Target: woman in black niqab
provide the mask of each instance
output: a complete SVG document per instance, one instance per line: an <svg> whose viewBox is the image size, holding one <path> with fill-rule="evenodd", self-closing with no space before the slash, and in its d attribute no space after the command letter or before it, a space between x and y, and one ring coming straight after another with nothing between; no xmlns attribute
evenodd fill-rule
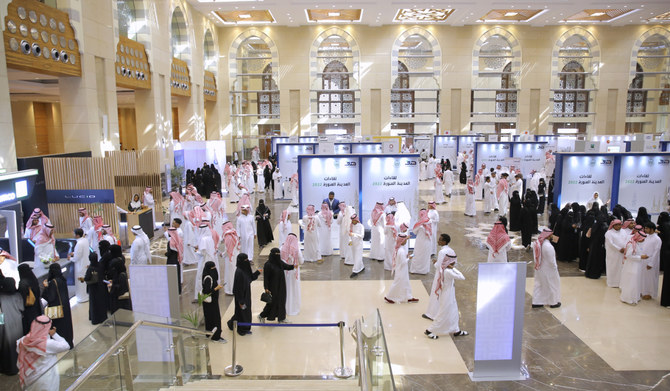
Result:
<svg viewBox="0 0 670 391"><path fill-rule="evenodd" d="M102 323L107 319L109 300L109 294L106 283L104 281L104 271L98 260L98 257L96 253L91 253L89 256L89 266L86 271L84 280L87 285L87 291L89 295L89 320L95 325Z"/></svg>
<svg viewBox="0 0 670 391"><path fill-rule="evenodd" d="M67 283L62 273L60 264L54 263L49 266L47 279L45 282L45 288L40 296L46 300L49 307L62 305L63 313L63 317L59 319L52 319L52 325L57 329L57 333L67 341L71 350L73 347L73 329L71 309L69 302Z"/></svg>
<svg viewBox="0 0 670 391"><path fill-rule="evenodd" d="M43 314L39 298L41 293L38 281L28 264L23 263L18 266L18 272L20 279L18 289L22 296L24 305L23 320L23 335L28 333L33 320L38 316ZM26 300L29 296L29 289L35 297L35 302L30 306L26 304Z"/></svg>
<svg viewBox="0 0 670 391"><path fill-rule="evenodd" d="M270 223L271 211L265 204L263 199L261 199L255 212L255 216L257 227L257 237L259 245L262 247L274 240L273 235L272 228Z"/></svg>
<svg viewBox="0 0 670 391"><path fill-rule="evenodd" d="M219 306L219 290L223 287L217 283L219 276L214 261L207 261L203 267L202 276L202 293L210 296L211 299L209 303L205 301L202 302L205 322L205 327L207 331L213 331L212 340L226 342L221 336L222 329L221 326L221 316Z"/></svg>
<svg viewBox="0 0 670 391"><path fill-rule="evenodd" d="M288 265L281 260L280 251L278 248L272 248L268 260L265 264L263 269L264 277L264 287L266 292L272 294L272 302L265 305L264 309L259 316L262 321L266 320L273 320L277 319L281 323L286 319L286 301L287 293L286 289L285 270L293 270L295 265Z"/></svg>
<svg viewBox="0 0 670 391"><path fill-rule="evenodd" d="M252 272L251 266L247 254L241 253L237 255L235 277L233 287L234 303L235 307L234 314L227 323L229 329L233 331L233 322L236 321L239 323L251 323L252 319L251 300L251 282L256 280L260 274L260 271ZM239 335L251 334L250 326L238 326L237 331Z"/></svg>

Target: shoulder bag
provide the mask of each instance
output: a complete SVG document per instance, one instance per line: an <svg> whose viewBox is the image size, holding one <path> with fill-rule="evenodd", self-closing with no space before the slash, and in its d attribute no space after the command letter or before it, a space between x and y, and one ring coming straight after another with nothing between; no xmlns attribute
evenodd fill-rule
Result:
<svg viewBox="0 0 670 391"><path fill-rule="evenodd" d="M59 291L58 284L55 280L51 280L56 284L57 293L59 301L60 304L56 306L47 306L45 309L45 315L49 317L51 319L60 319L64 317L62 302Z"/></svg>

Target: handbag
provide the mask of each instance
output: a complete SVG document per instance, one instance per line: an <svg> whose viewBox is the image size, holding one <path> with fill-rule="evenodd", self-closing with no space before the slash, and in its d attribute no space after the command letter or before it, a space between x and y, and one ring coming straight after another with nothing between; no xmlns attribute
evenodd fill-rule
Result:
<svg viewBox="0 0 670 391"><path fill-rule="evenodd" d="M211 294L207 294L202 291L199 294L206 298L203 299L204 304L205 303L211 303L212 301L212 299ZM212 277L208 275L208 276L205 277L205 279L210 278L208 279L212 280ZM213 285L213 282L212 283Z"/></svg>
<svg viewBox="0 0 670 391"><path fill-rule="evenodd" d="M60 319L64 317L62 302L59 291L58 284L58 283L53 280L52 280L56 285L59 301L60 304L56 306L47 306L45 309L45 315L49 317L51 319Z"/></svg>
<svg viewBox="0 0 670 391"><path fill-rule="evenodd" d="M32 306L35 304L36 298L30 287L29 290L28 294L26 298L26 306Z"/></svg>
<svg viewBox="0 0 670 391"><path fill-rule="evenodd" d="M263 292L260 299L261 301L267 303L267 304L271 304L273 300L271 293L265 292Z"/></svg>
<svg viewBox="0 0 670 391"><path fill-rule="evenodd" d="M97 271L92 271L90 280L86 281L87 285L97 284L99 281L99 275Z"/></svg>

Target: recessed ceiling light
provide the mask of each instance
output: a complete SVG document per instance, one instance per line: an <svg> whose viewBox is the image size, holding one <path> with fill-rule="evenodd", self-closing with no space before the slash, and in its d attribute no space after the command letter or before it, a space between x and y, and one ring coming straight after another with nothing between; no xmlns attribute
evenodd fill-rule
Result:
<svg viewBox="0 0 670 391"><path fill-rule="evenodd" d="M592 15L590 16L596 17L605 15L605 13L603 12L595 12L589 15Z"/></svg>
<svg viewBox="0 0 670 391"><path fill-rule="evenodd" d="M338 17L340 16L340 12L328 12L328 16L334 17Z"/></svg>
<svg viewBox="0 0 670 391"><path fill-rule="evenodd" d="M509 17L518 15L518 12L509 12L505 13L505 16Z"/></svg>

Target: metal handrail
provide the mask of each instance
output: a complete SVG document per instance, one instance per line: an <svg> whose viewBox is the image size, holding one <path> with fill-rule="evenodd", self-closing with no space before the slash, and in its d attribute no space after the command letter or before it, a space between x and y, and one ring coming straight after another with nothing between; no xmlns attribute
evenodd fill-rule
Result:
<svg viewBox="0 0 670 391"><path fill-rule="evenodd" d="M74 383L67 388L67 391L72 391L76 390L85 383L85 382L102 364L107 358L115 354L126 340L141 326L146 326L176 330L209 336L212 334L211 332L203 331L180 326L169 325L165 324L142 320L141 320L134 323L120 338L85 371L83 373Z"/></svg>
<svg viewBox="0 0 670 391"><path fill-rule="evenodd" d="M380 332L381 330L381 338L383 342L387 361L389 365L389 373L391 380L391 384L394 391L396 390L395 381L393 374L390 356L388 350L388 346L383 325L379 308L376 309L377 314L377 318L379 322Z"/></svg>
<svg viewBox="0 0 670 391"><path fill-rule="evenodd" d="M355 321L356 330L357 346L359 362L359 371L360 369L359 378L360 386L362 391L367 391L371 390L371 371L368 365L368 361L366 349L364 346L365 344L362 335L361 327L362 329L361 319Z"/></svg>

